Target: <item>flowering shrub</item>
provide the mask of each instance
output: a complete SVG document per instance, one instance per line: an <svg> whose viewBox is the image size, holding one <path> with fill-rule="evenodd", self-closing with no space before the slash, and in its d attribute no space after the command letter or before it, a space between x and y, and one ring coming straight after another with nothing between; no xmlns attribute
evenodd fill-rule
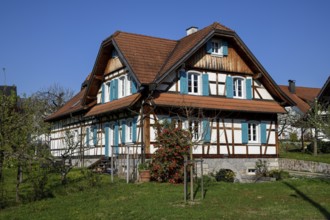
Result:
<svg viewBox="0 0 330 220"><path fill-rule="evenodd" d="M151 176L152 180L162 182L179 183L183 181L184 159L183 155L188 155L190 147L189 144L189 132L180 128L175 128L171 124L158 129L157 142L156 147L158 148L152 157L151 170Z"/></svg>

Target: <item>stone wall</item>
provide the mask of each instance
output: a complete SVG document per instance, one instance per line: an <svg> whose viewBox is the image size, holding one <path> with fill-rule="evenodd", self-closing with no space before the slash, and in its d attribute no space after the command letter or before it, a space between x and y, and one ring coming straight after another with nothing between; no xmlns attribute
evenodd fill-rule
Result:
<svg viewBox="0 0 330 220"><path fill-rule="evenodd" d="M275 169L279 169L278 158L222 158L220 159L203 159L203 175L207 175L213 173L215 173L221 169L229 169L235 172L236 176L236 181L241 182L249 182L253 180L255 176L255 174L250 172L249 174L249 169L255 169L256 165L256 162L260 160L259 159L263 161L267 161L268 169L271 170ZM197 163L197 173L200 177L201 173L200 163Z"/></svg>
<svg viewBox="0 0 330 220"><path fill-rule="evenodd" d="M279 169L306 172L321 173L330 175L330 164L317 162L291 159L280 158L278 159Z"/></svg>

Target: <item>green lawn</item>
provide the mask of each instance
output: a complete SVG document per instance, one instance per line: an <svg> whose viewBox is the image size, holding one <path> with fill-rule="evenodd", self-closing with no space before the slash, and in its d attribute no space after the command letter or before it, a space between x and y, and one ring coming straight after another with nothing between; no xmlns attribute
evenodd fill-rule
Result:
<svg viewBox="0 0 330 220"><path fill-rule="evenodd" d="M325 154L326 153L320 153L316 156L314 156L311 152L305 151L307 152L301 152L301 146L300 142L291 143L287 141L283 141L285 142L280 142L280 152L279 156L282 158L286 158L293 159L310 161L326 163L329 163L330 165L330 155L329 153ZM304 144L307 146L309 143Z"/></svg>
<svg viewBox="0 0 330 220"><path fill-rule="evenodd" d="M122 180L115 179L115 183L110 183L110 175L101 175L99 187L80 187L86 183L71 178L71 183L65 187L57 187L53 189L53 197L43 200L4 209L0 211L0 219L330 219L330 181L313 179L289 179L282 181L267 183L245 184L235 184L211 182L207 182L205 199L201 200L200 192L196 192L196 201L185 204L183 200L183 185L159 184L160 183L127 184ZM75 177L80 176L76 173Z"/></svg>
<svg viewBox="0 0 330 220"><path fill-rule="evenodd" d="M280 154L280 158L285 158L301 160L312 161L316 162L329 163L330 165L330 154L318 154L317 156L313 156L311 153L295 152L281 152Z"/></svg>

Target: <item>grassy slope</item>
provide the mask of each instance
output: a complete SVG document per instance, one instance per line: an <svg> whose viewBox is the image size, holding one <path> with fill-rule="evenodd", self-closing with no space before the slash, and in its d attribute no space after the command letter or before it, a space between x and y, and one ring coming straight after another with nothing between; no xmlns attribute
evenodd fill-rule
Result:
<svg viewBox="0 0 330 220"><path fill-rule="evenodd" d="M325 219L330 218L330 182L323 180L312 180L292 179L280 182L251 184L240 184L208 183L206 187L206 198L200 201L200 194L197 192L197 198L193 204L183 204L183 185L177 185L150 183L138 184L127 184L123 181L118 180L110 185L110 176L102 176L102 184L98 187L76 192L71 192L69 187L57 190L54 198L5 209L0 211L0 219L124 219Z"/></svg>

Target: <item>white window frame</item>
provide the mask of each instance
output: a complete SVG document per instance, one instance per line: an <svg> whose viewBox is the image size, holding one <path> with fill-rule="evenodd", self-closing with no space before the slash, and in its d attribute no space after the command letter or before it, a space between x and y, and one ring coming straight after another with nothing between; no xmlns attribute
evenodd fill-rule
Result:
<svg viewBox="0 0 330 220"><path fill-rule="evenodd" d="M132 94L132 77L131 76L127 76L126 79L126 94L125 92L126 96L128 96Z"/></svg>
<svg viewBox="0 0 330 220"><path fill-rule="evenodd" d="M187 74L188 80L188 85L187 83L188 89L188 94L197 95L201 95L201 83L202 85L201 79L201 75L202 73L195 71L189 71L187 72L188 76ZM191 77L194 76L198 78L195 78L193 83L195 83L195 79L197 82L197 91L194 91L195 85L192 85Z"/></svg>
<svg viewBox="0 0 330 220"><path fill-rule="evenodd" d="M74 144L77 144L79 140L79 130L78 129L74 129L73 132L73 138Z"/></svg>
<svg viewBox="0 0 330 220"><path fill-rule="evenodd" d="M131 119L127 119L126 122L126 142L130 143L131 141L132 143L133 137L133 120Z"/></svg>
<svg viewBox="0 0 330 220"><path fill-rule="evenodd" d="M119 77L118 83L119 85L118 88L119 86L118 91L118 98L121 98L126 96L126 77L124 76L120 77Z"/></svg>
<svg viewBox="0 0 330 220"><path fill-rule="evenodd" d="M192 141L199 141L197 140L201 139L202 135L203 135L202 130L202 124L201 120L200 120L197 118L193 118L188 120L182 121L183 129L185 129L191 132L192 136ZM197 126L197 137L195 132L193 132L192 128L191 123L194 123L195 125L196 126L195 122L196 123L198 123Z"/></svg>
<svg viewBox="0 0 330 220"><path fill-rule="evenodd" d="M215 40L214 38L211 42L211 54L214 55L219 56L223 56L223 52L222 41L220 40Z"/></svg>
<svg viewBox="0 0 330 220"><path fill-rule="evenodd" d="M104 96L105 94L105 102L109 102L110 100L110 92L111 94L110 82L108 82L105 84L106 86L105 85L106 89Z"/></svg>
<svg viewBox="0 0 330 220"><path fill-rule="evenodd" d="M245 99L246 95L246 91L245 78L241 77L233 77L233 98L244 99ZM238 81L242 82L241 83L241 95L238 94L239 90L238 89Z"/></svg>
<svg viewBox="0 0 330 220"><path fill-rule="evenodd" d="M260 123L255 121L249 121L248 124L248 143L260 143Z"/></svg>
<svg viewBox="0 0 330 220"><path fill-rule="evenodd" d="M110 123L109 126L109 146L111 147L111 151L110 152L112 151L112 147L114 146L114 135L115 127L115 123Z"/></svg>

